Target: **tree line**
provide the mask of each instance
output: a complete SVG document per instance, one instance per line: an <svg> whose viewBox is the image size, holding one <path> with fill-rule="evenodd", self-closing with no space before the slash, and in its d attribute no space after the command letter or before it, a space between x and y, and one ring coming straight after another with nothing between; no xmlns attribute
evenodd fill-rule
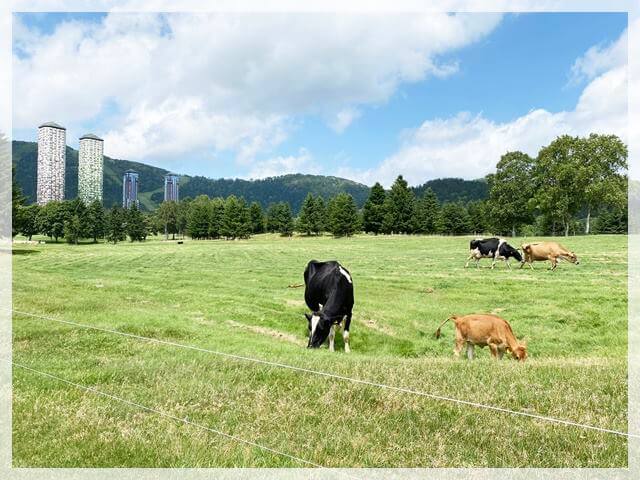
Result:
<svg viewBox="0 0 640 480"><path fill-rule="evenodd" d="M201 195L176 202L164 202L153 213L143 213L135 206L127 210L117 205L106 211L98 201L86 206L78 199L27 206L14 177L13 194L13 234L21 233L30 239L33 235L40 234L74 243L82 239L117 241L144 241L149 234L163 234L166 238L187 235L194 239L242 239L269 231L289 237L295 232L305 235L317 235L328 232L336 236L349 236L362 231L375 234L500 234L549 235L577 233L625 233L627 229L626 189L627 148L617 136L591 135L587 138L562 136L541 149L535 159L519 151L504 153L497 165L496 172L487 176L489 199L466 202L441 202L430 187L418 197L400 174L387 192L379 182L373 186L361 211L350 194L340 193L328 199L308 193L296 218L288 202L273 203L264 211L259 202L247 203L244 198L233 195L211 198Z"/></svg>

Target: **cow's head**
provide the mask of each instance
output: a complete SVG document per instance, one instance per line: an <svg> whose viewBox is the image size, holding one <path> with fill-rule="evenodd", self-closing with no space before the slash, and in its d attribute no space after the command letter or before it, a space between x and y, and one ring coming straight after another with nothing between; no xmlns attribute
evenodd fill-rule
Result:
<svg viewBox="0 0 640 480"><path fill-rule="evenodd" d="M314 312L310 315L305 313L305 316L308 322L309 335L308 348L319 348L327 338L330 332L332 324L331 318L327 317L322 312Z"/></svg>
<svg viewBox="0 0 640 480"><path fill-rule="evenodd" d="M518 360L519 361L523 362L526 360L527 356L527 347L525 342L521 342L512 352L513 358Z"/></svg>
<svg viewBox="0 0 640 480"><path fill-rule="evenodd" d="M570 262L575 264L578 265L579 263L579 261L576 255L572 252L569 252L565 255L563 255L563 259L564 258Z"/></svg>
<svg viewBox="0 0 640 480"><path fill-rule="evenodd" d="M523 258L520 252L515 248L510 245L507 244L504 246L506 250L506 257L509 258L513 258L517 261L522 263L523 262Z"/></svg>

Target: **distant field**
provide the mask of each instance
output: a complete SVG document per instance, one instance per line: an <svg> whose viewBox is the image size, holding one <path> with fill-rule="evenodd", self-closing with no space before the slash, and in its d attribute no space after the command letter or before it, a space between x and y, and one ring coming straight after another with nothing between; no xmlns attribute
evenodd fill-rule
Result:
<svg viewBox="0 0 640 480"><path fill-rule="evenodd" d="M91 245L15 245L13 259L14 309L225 352L249 356L622 431L627 429L627 236L596 236L561 239L582 261L578 266L562 262L556 272L546 271L548 264L536 263L536 269L463 269L470 237L362 236L347 239L264 236L244 241L186 241L183 245L153 239L143 244ZM406 394L74 327L13 314L14 361L67 379L328 467L622 467L627 465L626 438ZM13 466L21 467L301 467L298 461L267 452L16 368L13 377ZM338 259L353 273L356 303L351 331L352 354L345 355L339 334L336 353L306 350L303 290L286 287L302 281L303 268L309 259ZM448 322L439 341L432 336L439 323L451 314L494 311L510 321L516 334L527 340L530 358L524 365L511 360L491 361L488 350L476 350L478 361L453 360L453 326Z"/></svg>

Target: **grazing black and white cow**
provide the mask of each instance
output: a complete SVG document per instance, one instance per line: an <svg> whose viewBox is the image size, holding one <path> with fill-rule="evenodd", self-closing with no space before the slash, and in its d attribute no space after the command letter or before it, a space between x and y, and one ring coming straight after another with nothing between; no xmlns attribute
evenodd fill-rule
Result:
<svg viewBox="0 0 640 480"><path fill-rule="evenodd" d="M466 269L473 258L478 269L480 258L489 258L493 259L491 267L493 269L497 260L504 260L506 264L510 269L509 259L513 258L522 263L523 259L519 251L508 244L504 239L493 238L487 239L478 239L470 241L470 255L465 266Z"/></svg>
<svg viewBox="0 0 640 480"><path fill-rule="evenodd" d="M308 322L309 334L308 348L319 348L327 338L329 338L329 349L334 352L335 327L342 328L342 333L346 353L350 352L349 341L349 330L354 302L353 283L350 273L336 261L319 262L312 259L304 270L305 296L305 302L312 312L312 315L304 314Z"/></svg>

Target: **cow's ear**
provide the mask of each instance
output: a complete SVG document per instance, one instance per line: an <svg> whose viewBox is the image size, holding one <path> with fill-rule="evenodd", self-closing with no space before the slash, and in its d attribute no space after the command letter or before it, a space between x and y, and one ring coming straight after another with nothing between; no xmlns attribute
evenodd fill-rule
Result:
<svg viewBox="0 0 640 480"><path fill-rule="evenodd" d="M310 322L312 318L311 315L310 315L306 313L304 314L307 320L308 321Z"/></svg>

